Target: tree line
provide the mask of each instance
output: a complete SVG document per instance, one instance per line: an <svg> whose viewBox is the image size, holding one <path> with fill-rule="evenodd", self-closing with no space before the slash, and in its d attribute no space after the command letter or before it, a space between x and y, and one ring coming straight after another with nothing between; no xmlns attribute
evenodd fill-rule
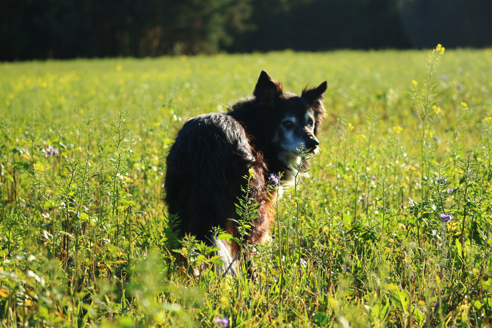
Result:
<svg viewBox="0 0 492 328"><path fill-rule="evenodd" d="M0 61L55 58L98 57L130 56L135 57L188 54L209 54L221 51L232 52L266 51L288 49L304 51L318 51L336 49L376 49L395 48L400 49L432 47L441 42L447 47L484 47L492 45L492 1L478 0L178 0L3 0L0 4Z"/></svg>

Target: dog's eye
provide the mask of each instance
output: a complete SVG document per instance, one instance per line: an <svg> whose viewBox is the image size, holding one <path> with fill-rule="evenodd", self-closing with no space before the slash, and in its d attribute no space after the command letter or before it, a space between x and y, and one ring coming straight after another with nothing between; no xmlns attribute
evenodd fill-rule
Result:
<svg viewBox="0 0 492 328"><path fill-rule="evenodd" d="M308 126L313 126L314 122L313 119L309 118L307 122Z"/></svg>
<svg viewBox="0 0 492 328"><path fill-rule="evenodd" d="M291 121L284 121L283 124L285 128L289 129L293 127L294 125L295 124Z"/></svg>

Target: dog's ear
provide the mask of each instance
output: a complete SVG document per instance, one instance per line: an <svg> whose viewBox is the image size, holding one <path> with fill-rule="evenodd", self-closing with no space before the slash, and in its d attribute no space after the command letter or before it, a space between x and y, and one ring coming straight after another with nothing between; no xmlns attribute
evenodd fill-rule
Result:
<svg viewBox="0 0 492 328"><path fill-rule="evenodd" d="M327 83L326 81L322 83L316 88L309 89L305 88L302 92L302 97L307 100L310 105L315 105L317 101L321 101L322 102L324 98L324 95L327 89Z"/></svg>
<svg viewBox="0 0 492 328"><path fill-rule="evenodd" d="M268 104L273 101L275 98L280 96L283 92L282 85L278 82L272 79L266 71L262 70L257 83L254 90L253 94L256 98L266 100Z"/></svg>
<svg viewBox="0 0 492 328"><path fill-rule="evenodd" d="M323 101L325 93L327 89L327 82L325 81L316 88L309 89L305 88L302 93L301 97L305 99L310 105L313 109L315 113L315 127L314 132L316 136L320 130L323 120L326 115L326 112L323 105Z"/></svg>

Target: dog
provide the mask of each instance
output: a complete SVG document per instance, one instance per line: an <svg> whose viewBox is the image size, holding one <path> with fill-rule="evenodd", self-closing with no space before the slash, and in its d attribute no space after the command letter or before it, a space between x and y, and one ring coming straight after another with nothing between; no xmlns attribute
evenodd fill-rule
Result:
<svg viewBox="0 0 492 328"><path fill-rule="evenodd" d="M317 137L326 114L323 104L324 95L327 88L327 81L321 83L318 87L310 89L305 88L300 96L284 91L281 84L272 79L266 71L262 71L256 85L252 96L239 100L229 108L227 113L215 113L205 114L189 119L179 132L170 150L166 161L167 169L165 179L165 201L170 215L177 215L179 219L178 228L180 237L189 234L219 249L218 253L224 261L223 268L217 272L237 275L238 269L237 265L233 265L242 246L233 241L229 242L216 239L211 233L213 227L219 227L235 237L239 237L237 226L238 215L236 211L236 205L246 189L257 208L257 215L250 223L251 227L245 241L251 245L264 242L269 239L269 230L274 220L272 209L277 189L272 187L280 176L282 183L291 182L302 161L300 150L305 149L304 154L317 152L319 144ZM302 169L306 169L309 164L305 162Z"/></svg>

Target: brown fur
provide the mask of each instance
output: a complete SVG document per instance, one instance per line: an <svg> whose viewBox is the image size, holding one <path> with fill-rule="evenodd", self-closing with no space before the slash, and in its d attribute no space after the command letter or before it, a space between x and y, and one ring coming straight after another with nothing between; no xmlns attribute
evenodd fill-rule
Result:
<svg viewBox="0 0 492 328"><path fill-rule="evenodd" d="M263 71L254 89L254 96L243 99L234 104L227 114L213 113L199 116L187 121L179 133L167 157L167 169L165 183L166 195L165 199L170 214L178 215L180 219L178 228L181 238L186 234L195 235L197 239L212 243L210 232L213 227L220 227L235 237L240 237L234 220L241 220L235 210L238 199L244 197L243 190L248 189L252 198L258 209L258 216L251 223L251 227L246 242L253 245L268 239L270 228L274 220L272 212L272 201L275 197L275 188L269 187L269 178L272 173L286 177L294 170L284 159L293 157L284 153L291 154L293 150L285 150L286 146L281 144L278 132L286 129L306 146L309 151L314 151L319 143L315 136L319 132L325 111L322 102L327 82L322 83L318 88L304 89L301 97L283 91L281 84L271 79L269 75ZM226 245L232 257L239 252L241 245L232 242ZM291 117L296 126L286 127L285 117ZM250 177L248 185L245 177Z"/></svg>

